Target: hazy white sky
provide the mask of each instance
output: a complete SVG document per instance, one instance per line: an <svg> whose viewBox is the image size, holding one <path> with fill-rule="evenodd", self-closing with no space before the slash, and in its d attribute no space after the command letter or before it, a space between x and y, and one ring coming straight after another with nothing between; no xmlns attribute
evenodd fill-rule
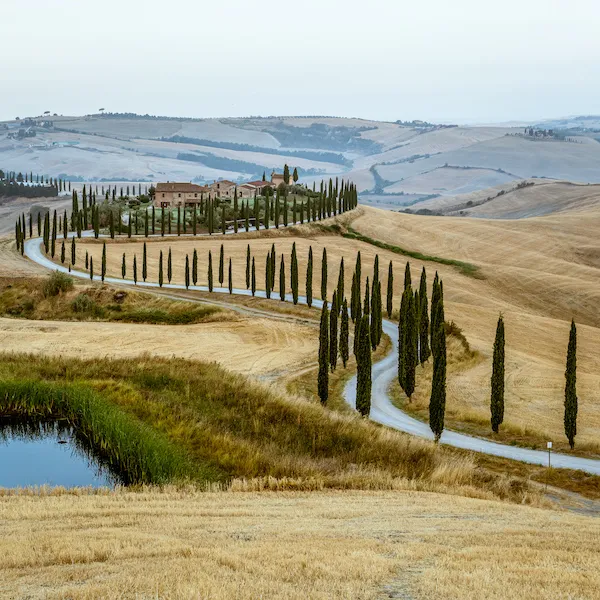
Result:
<svg viewBox="0 0 600 600"><path fill-rule="evenodd" d="M3 59L0 80L0 119L39 114L46 110L63 114L87 114L103 107L110 111L198 117L262 115L340 115L389 120L418 118L433 121L493 122L600 112L600 0L305 0L293 3L271 0L101 0L1 0L0 55Z"/></svg>

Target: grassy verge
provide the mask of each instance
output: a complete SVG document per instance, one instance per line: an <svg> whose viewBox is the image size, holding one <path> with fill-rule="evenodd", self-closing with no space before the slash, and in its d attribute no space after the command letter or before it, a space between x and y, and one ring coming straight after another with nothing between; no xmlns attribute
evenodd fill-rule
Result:
<svg viewBox="0 0 600 600"><path fill-rule="evenodd" d="M480 271L479 267L471 263L424 254L419 252L413 251L366 236L356 231L348 225L347 231L342 233L343 238L355 239L394 253L407 256L419 260L428 261L455 267L458 269L461 274L478 279L484 278Z"/></svg>
<svg viewBox="0 0 600 600"><path fill-rule="evenodd" d="M137 291L122 290L105 285L101 286L80 284L75 286L72 279L66 276L59 277L54 273L45 279L5 279L0 282L0 315L7 317L25 318L39 320L88 320L177 325L198 323L226 319L228 314L217 306L194 305L184 301L176 301Z"/></svg>
<svg viewBox="0 0 600 600"><path fill-rule="evenodd" d="M457 457L431 443L380 427L355 415L343 415L306 401L291 399L212 364L175 359L96 360L88 361L20 355L2 355L0 359L0 382L9 390L19 381L22 388L20 403L26 406L48 406L45 391L55 389L50 401L59 403L68 389L80 390L91 404L98 403L100 414L111 407L176 448L191 466L188 472L192 480L225 483L237 481L237 489L417 489L456 493L477 497L506 498L520 502L536 500L527 487L514 482L508 485L506 477L484 477L469 457ZM126 442L128 437L119 430L113 434ZM28 398L27 389L35 393L35 399ZM11 412L19 408L19 402L13 402ZM132 440L130 448L137 448Z"/></svg>
<svg viewBox="0 0 600 600"><path fill-rule="evenodd" d="M87 386L77 383L60 384L62 383L28 380L2 380L0 384L0 416L16 417L65 419L74 429L78 440L114 472L124 484L140 484L145 483L160 484L188 479L196 475L198 470L193 468L187 457L162 434L140 422Z"/></svg>

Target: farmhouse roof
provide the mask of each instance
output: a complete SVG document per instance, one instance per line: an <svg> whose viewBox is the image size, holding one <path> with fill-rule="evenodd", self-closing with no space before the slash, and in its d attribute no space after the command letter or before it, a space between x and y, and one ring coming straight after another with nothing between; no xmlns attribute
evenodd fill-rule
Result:
<svg viewBox="0 0 600 600"><path fill-rule="evenodd" d="M188 193L194 192L196 193L200 193L208 191L207 187L189 183L167 182L169 183L157 183L156 188L156 192L165 192Z"/></svg>

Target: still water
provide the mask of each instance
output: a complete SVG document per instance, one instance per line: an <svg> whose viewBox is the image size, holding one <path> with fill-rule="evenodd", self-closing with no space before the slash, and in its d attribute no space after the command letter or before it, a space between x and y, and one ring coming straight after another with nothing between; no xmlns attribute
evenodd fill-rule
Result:
<svg viewBox="0 0 600 600"><path fill-rule="evenodd" d="M114 487L118 482L118 478L105 466L99 463L76 436L74 430L67 423L59 421L49 421L37 422L0 418L0 486L5 488L48 485L70 487Z"/></svg>

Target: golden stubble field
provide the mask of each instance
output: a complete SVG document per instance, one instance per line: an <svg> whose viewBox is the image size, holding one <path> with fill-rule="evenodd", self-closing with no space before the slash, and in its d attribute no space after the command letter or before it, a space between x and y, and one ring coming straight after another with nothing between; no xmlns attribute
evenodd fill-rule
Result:
<svg viewBox="0 0 600 600"><path fill-rule="evenodd" d="M437 269L444 282L447 319L456 321L483 359L448 381L448 408L488 418L492 347L498 315L503 313L506 325L506 369L507 375L505 423L534 431L550 439L563 439L564 364L571 316L578 322L578 393L580 397L577 445L595 449L600 429L600 353L600 249L593 235L600 225L600 210L581 211L518 221L423 217L396 213L361 207L351 226L370 237L422 253L470 262L480 267L483 279L464 276L455 267L411 259L413 285L417 285L422 266L427 268L429 290ZM183 283L185 258L196 249L199 257L198 284L207 285L207 257L210 250L213 257L214 285L218 286L218 256L223 243L225 256L224 286L227 286L227 264L231 257L234 287L245 287L247 244L256 260L257 289L264 289L265 257L275 242L278 267L274 295L278 297L279 261L283 252L286 266L286 291L290 291L290 259L292 243L296 243L300 269L299 288L303 295L309 246L314 250L313 297L320 297L321 258L324 247L328 255L328 292L330 296L337 284L340 259L345 260L345 289L348 296L357 251L361 251L363 279L372 276L374 256L379 255L382 291L385 296L389 260L394 264L394 307L399 306L406 257L370 245L330 234L300 237L234 239L230 237L153 239L148 242L148 281L158 281L158 253L163 250L166 283L166 257L171 247L173 262L173 283ZM134 253L138 258L138 274L141 270L142 244L138 241L116 240L107 244L108 273L120 277L122 256L125 252L129 278ZM78 244L78 266L83 264L86 250L94 256L95 272L99 269L102 244L87 239Z"/></svg>
<svg viewBox="0 0 600 600"><path fill-rule="evenodd" d="M599 521L590 517L453 496L417 492L197 493L170 490L100 495L0 496L0 593L3 598L57 599L138 598L285 598L404 598L497 600L594 598L600 585Z"/></svg>

